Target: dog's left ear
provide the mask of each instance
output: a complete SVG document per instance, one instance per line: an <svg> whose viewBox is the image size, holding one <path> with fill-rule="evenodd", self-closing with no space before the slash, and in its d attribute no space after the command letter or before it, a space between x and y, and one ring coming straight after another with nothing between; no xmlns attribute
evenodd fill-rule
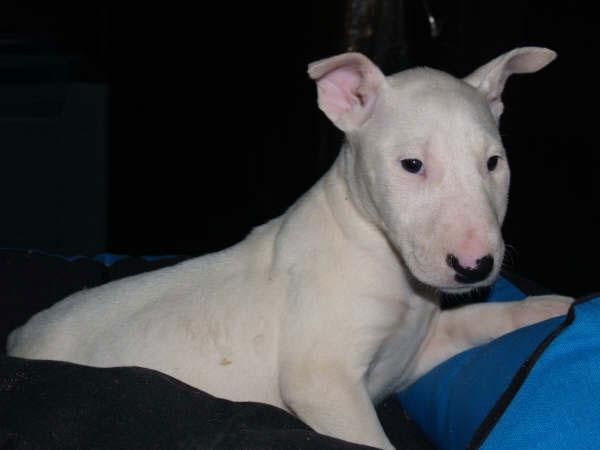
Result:
<svg viewBox="0 0 600 450"><path fill-rule="evenodd" d="M502 113L503 107L501 96L506 81L511 74L528 73L536 72L544 67L554 60L557 56L555 52L549 49L537 47L524 47L517 48L498 57L479 68L463 80L480 91L481 91L489 102L492 113L497 121Z"/></svg>
<svg viewBox="0 0 600 450"><path fill-rule="evenodd" d="M385 82L385 78L381 71L365 56L359 53L346 53L311 63L308 69L308 75L317 82L319 107L338 128L347 132L358 128L371 117L380 89Z"/></svg>

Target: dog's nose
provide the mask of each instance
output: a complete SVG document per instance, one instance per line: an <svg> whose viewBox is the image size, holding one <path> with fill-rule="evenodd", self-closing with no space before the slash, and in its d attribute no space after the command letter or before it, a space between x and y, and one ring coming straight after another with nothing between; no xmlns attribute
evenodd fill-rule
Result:
<svg viewBox="0 0 600 450"><path fill-rule="evenodd" d="M458 258L452 254L448 254L446 260L447 264L456 272L454 279L460 283L469 284L478 282L484 280L492 272L494 261L492 255L488 255L476 260L476 264L474 268L462 266Z"/></svg>

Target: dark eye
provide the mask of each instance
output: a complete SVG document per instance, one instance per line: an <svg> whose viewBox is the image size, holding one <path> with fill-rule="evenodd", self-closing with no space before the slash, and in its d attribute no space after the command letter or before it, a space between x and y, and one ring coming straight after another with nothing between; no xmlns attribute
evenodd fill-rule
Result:
<svg viewBox="0 0 600 450"><path fill-rule="evenodd" d="M411 173L417 173L421 170L423 165L422 161L421 161L417 159L402 159L401 162L402 167L407 171Z"/></svg>
<svg viewBox="0 0 600 450"><path fill-rule="evenodd" d="M498 162L500 158L499 156L491 156L487 161L487 168L490 172L495 170L498 164Z"/></svg>

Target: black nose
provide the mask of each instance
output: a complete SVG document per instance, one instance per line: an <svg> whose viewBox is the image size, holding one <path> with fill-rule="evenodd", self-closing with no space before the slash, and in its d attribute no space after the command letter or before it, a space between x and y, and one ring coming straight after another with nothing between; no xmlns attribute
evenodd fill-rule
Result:
<svg viewBox="0 0 600 450"><path fill-rule="evenodd" d="M491 255L487 255L477 260L475 268L468 268L461 265L457 257L451 254L448 254L446 261L449 266L456 272L455 276L455 280L461 283L468 284L475 283L484 280L492 272L494 260Z"/></svg>

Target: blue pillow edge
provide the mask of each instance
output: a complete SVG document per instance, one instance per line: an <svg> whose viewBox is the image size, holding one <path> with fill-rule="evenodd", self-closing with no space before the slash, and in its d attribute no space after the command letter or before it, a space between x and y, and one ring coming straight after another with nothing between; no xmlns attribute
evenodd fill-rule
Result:
<svg viewBox="0 0 600 450"><path fill-rule="evenodd" d="M563 322L553 331L545 337L515 374L503 393L492 408L486 415L476 430L471 439L467 448L469 450L479 449L490 435L496 425L500 420L523 385L531 372L544 353L551 345L553 341L575 322L576 316L576 306L592 300L600 298L600 291L577 299L570 308Z"/></svg>
<svg viewBox="0 0 600 450"><path fill-rule="evenodd" d="M70 263L85 260L95 262L107 267L111 267L122 260L138 258L150 262L188 256L186 255L171 254L149 255L133 255L117 253L104 252L93 255L82 255L78 254L72 255L50 252L38 249L1 247L0 252L8 252L20 254L37 255L64 260Z"/></svg>

